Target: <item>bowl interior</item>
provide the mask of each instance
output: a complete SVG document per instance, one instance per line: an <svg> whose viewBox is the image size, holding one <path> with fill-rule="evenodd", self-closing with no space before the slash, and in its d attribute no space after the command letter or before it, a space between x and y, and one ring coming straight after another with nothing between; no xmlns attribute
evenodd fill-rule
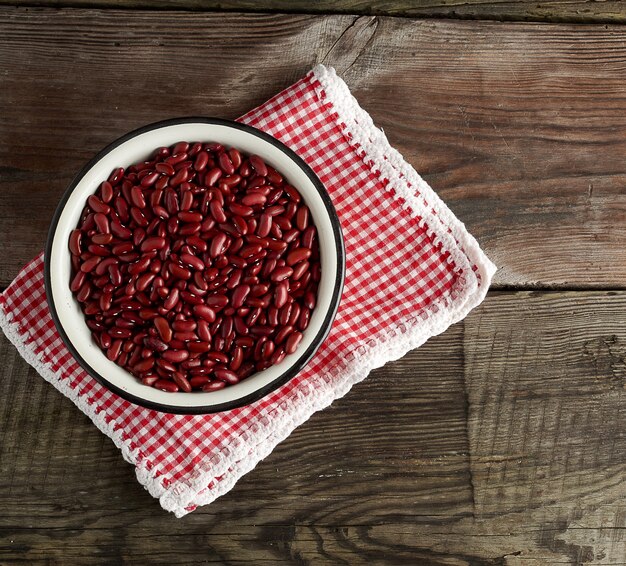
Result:
<svg viewBox="0 0 626 566"><path fill-rule="evenodd" d="M95 377L124 397L140 404L168 412L209 412L228 409L253 401L293 376L310 358L326 335L334 318L343 284L344 257L341 231L328 195L308 167L284 146L269 136L251 128L230 122L210 119L195 119L191 121L170 121L165 125L147 126L120 139L94 159L77 177L60 205L52 225L47 252L47 273L51 310L69 347L82 365ZM109 360L92 340L81 310L69 288L71 261L67 243L70 233L77 225L86 200L115 167L125 167L148 158L155 148L182 141L215 141L238 148L248 154L257 154L282 174L298 189L309 208L318 230L322 272L317 303L299 349L280 363L250 377L236 385L215 392L169 393L145 386L123 369Z"/></svg>

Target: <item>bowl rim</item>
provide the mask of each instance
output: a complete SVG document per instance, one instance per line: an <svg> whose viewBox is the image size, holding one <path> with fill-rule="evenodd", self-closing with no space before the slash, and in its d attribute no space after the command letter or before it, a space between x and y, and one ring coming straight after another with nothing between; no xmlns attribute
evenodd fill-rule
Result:
<svg viewBox="0 0 626 566"><path fill-rule="evenodd" d="M74 177L64 192L56 208L49 227L44 254L44 281L46 296L50 313L56 328L69 351L81 367L100 384L131 403L156 411L173 414L212 414L230 410L248 405L257 401L286 383L298 374L308 363L318 350L330 332L342 297L346 268L345 245L340 222L336 210L324 185L306 162L283 143L272 136L249 125L222 118L191 116L163 120L151 123L126 133L106 146L87 162ZM80 355L67 335L59 317L52 292L51 275L51 259L52 246L61 215L70 196L87 172L112 150L135 137L165 127L190 123L218 125L241 130L256 136L278 148L306 174L321 198L332 227L337 257L337 265L330 304L321 326L308 348L302 352L294 364L272 381L249 394L234 400L214 405L189 406L173 405L151 401L130 393L116 386L99 373Z"/></svg>

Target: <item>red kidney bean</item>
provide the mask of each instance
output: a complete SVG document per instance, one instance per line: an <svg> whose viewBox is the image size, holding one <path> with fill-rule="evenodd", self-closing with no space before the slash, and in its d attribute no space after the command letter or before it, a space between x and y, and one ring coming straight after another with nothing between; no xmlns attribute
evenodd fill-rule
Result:
<svg viewBox="0 0 626 566"><path fill-rule="evenodd" d="M315 308L316 302L316 295L312 290L308 290L304 295L304 301L303 301L306 306L307 307L312 310Z"/></svg>
<svg viewBox="0 0 626 566"><path fill-rule="evenodd" d="M241 153L235 148L229 148L228 153L229 157L235 169L237 169L241 166L243 158L242 157Z"/></svg>
<svg viewBox="0 0 626 566"><path fill-rule="evenodd" d="M243 305L251 289L248 285L243 284L236 287L233 291L231 297L231 304L233 308L237 309Z"/></svg>
<svg viewBox="0 0 626 566"><path fill-rule="evenodd" d="M124 240L128 239L132 237L132 231L125 227L117 221L113 220L110 224L111 233L116 237Z"/></svg>
<svg viewBox="0 0 626 566"><path fill-rule="evenodd" d="M272 216L266 213L262 213L259 218L259 222L258 223L256 232L259 237L264 237L268 236L271 230L272 226Z"/></svg>
<svg viewBox="0 0 626 566"><path fill-rule="evenodd" d="M263 160L259 156L255 155L250 155L249 160L250 164L257 174L264 177L268 174L268 170Z"/></svg>
<svg viewBox="0 0 626 566"><path fill-rule="evenodd" d="M280 267L276 267L270 274L270 279L275 282L280 282L285 280L289 278L293 274L293 270L291 267L284 266Z"/></svg>
<svg viewBox="0 0 626 566"><path fill-rule="evenodd" d="M206 392L217 391L224 388L226 385L226 383L222 381L213 381L215 382L208 383L202 387L202 391Z"/></svg>
<svg viewBox="0 0 626 566"><path fill-rule="evenodd" d="M192 387L190 383L184 375L183 373L177 371L172 374L172 378L175 384L177 385L179 389L185 392L192 392Z"/></svg>
<svg viewBox="0 0 626 566"><path fill-rule="evenodd" d="M186 280L190 279L192 274L189 270L178 265L173 263L169 264L169 270L172 275L176 278Z"/></svg>
<svg viewBox="0 0 626 566"><path fill-rule="evenodd" d="M198 271L204 270L205 266L203 261L197 257L191 254L181 254L180 259L182 263Z"/></svg>
<svg viewBox="0 0 626 566"><path fill-rule="evenodd" d="M170 392L175 392L179 391L178 385L172 381L164 379L158 379L153 385L154 388L159 389L163 391Z"/></svg>
<svg viewBox="0 0 626 566"><path fill-rule="evenodd" d="M209 154L205 151L200 151L196 156L194 163L194 169L199 172L204 171L207 165L209 160Z"/></svg>
<svg viewBox="0 0 626 566"><path fill-rule="evenodd" d="M114 193L112 186L108 181L104 181L100 187L100 196L103 203L108 204L113 198Z"/></svg>
<svg viewBox="0 0 626 566"><path fill-rule="evenodd" d="M143 227L147 226L149 223L142 211L138 208L134 206L130 208L130 216L132 219L138 226Z"/></svg>
<svg viewBox="0 0 626 566"><path fill-rule="evenodd" d="M84 271L77 271L74 276L70 284L70 290L75 293L81 288L86 279L87 275Z"/></svg>
<svg viewBox="0 0 626 566"><path fill-rule="evenodd" d="M113 235L110 233L101 233L99 234L94 234L91 238L91 240L94 244L99 245L106 245L111 243L113 239Z"/></svg>
<svg viewBox="0 0 626 566"><path fill-rule="evenodd" d="M287 302L289 298L289 284L285 281L283 281L275 287L274 298L274 306L278 309L284 306Z"/></svg>
<svg viewBox="0 0 626 566"><path fill-rule="evenodd" d="M157 172L167 176L171 176L175 174L175 170L173 166L168 163L162 162L155 165L155 169Z"/></svg>
<svg viewBox="0 0 626 566"><path fill-rule="evenodd" d="M212 186L216 184L223 174L222 170L218 167L214 167L206 173L205 177L205 181L206 186Z"/></svg>
<svg viewBox="0 0 626 566"><path fill-rule="evenodd" d="M163 342L168 343L172 340L173 333L168 323L167 319L160 316L154 319L154 326Z"/></svg>
<svg viewBox="0 0 626 566"><path fill-rule="evenodd" d="M211 308L205 305L195 305L193 308L193 312L198 316L210 323L214 322L216 319L216 315L215 311Z"/></svg>
<svg viewBox="0 0 626 566"><path fill-rule="evenodd" d="M93 215L94 221L98 230L102 233L106 234L110 232L110 225L108 217L104 214L99 212Z"/></svg>
<svg viewBox="0 0 626 566"><path fill-rule="evenodd" d="M305 205L301 205L303 206L299 207L295 216L296 218L296 225L298 229L302 231L306 229L309 224L309 209Z"/></svg>
<svg viewBox="0 0 626 566"><path fill-rule="evenodd" d="M295 331L288 336L285 345L285 350L286 354L290 354L294 353L302 340L303 336L301 332Z"/></svg>
<svg viewBox="0 0 626 566"><path fill-rule="evenodd" d="M312 252L310 248L300 247L302 248L297 248L290 252L289 253L286 258L286 264L289 266L293 266L310 258Z"/></svg>
<svg viewBox="0 0 626 566"><path fill-rule="evenodd" d="M110 214L110 207L106 204L99 198L95 195L91 195L88 199L88 204L94 213Z"/></svg>
<svg viewBox="0 0 626 566"><path fill-rule="evenodd" d="M209 383L209 378L203 375L195 375L189 379L189 382L193 390L194 389L200 389L205 385Z"/></svg>
<svg viewBox="0 0 626 566"><path fill-rule="evenodd" d="M146 203L144 195L140 187L136 186L131 188L130 193L131 201L133 205L141 209L146 208ZM142 186L148 187L150 184L144 184L147 179L149 180L152 179L153 175L158 176L158 173L153 173L155 174L145 177L142 181ZM156 180L156 176L154 179L151 184Z"/></svg>
<svg viewBox="0 0 626 566"><path fill-rule="evenodd" d="M176 350L168 349L161 354L162 358L163 359L173 363L180 363L188 359L190 353L186 350Z"/></svg>
<svg viewBox="0 0 626 566"><path fill-rule="evenodd" d="M239 378L237 374L233 371L225 369L215 370L214 374L216 378L227 383L231 385L235 384L239 382Z"/></svg>
<svg viewBox="0 0 626 566"><path fill-rule="evenodd" d="M229 175L233 174L235 172L235 168L229 156L226 152L221 152L218 156L218 162L219 166L223 172Z"/></svg>
<svg viewBox="0 0 626 566"><path fill-rule="evenodd" d="M209 253L212 258L215 258L223 253L228 238L224 232L218 232L213 238L210 245L210 249Z"/></svg>
<svg viewBox="0 0 626 566"><path fill-rule="evenodd" d="M84 261L81 266L80 270L86 273L91 273L102 259L101 257L97 256L93 256Z"/></svg>
<svg viewBox="0 0 626 566"><path fill-rule="evenodd" d="M165 247L166 243L165 238L154 236L156 237L150 237L145 239L141 244L140 248L142 252L147 252L161 249Z"/></svg>
<svg viewBox="0 0 626 566"><path fill-rule="evenodd" d="M260 206L264 205L268 199L265 196L259 193L249 193L242 198L241 201L242 204L249 207Z"/></svg>
<svg viewBox="0 0 626 566"><path fill-rule="evenodd" d="M71 253L75 255L81 255L81 244L82 234L79 229L76 229L71 232L69 240L69 248Z"/></svg>
<svg viewBox="0 0 626 566"><path fill-rule="evenodd" d="M283 325L277 333L274 339L275 344L281 344L293 331L295 327L288 325Z"/></svg>

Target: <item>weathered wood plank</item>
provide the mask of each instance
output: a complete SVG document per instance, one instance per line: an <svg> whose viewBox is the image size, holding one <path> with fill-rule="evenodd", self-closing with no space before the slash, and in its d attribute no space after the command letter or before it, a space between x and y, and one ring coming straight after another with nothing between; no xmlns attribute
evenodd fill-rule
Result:
<svg viewBox="0 0 626 566"><path fill-rule="evenodd" d="M494 293L465 321L399 361L375 372L343 399L302 426L227 495L179 521L164 513L139 485L115 448L71 405L24 364L5 340L0 341L0 358L4 361L0 386L0 563L113 563L294 563L343 562L351 564L404 563L487 565L626 564L626 489L624 482L625 426L619 416L625 393L626 292L563 293ZM465 389L469 400L469 446L465 424Z"/></svg>
<svg viewBox="0 0 626 566"><path fill-rule="evenodd" d="M117 449L70 403L25 365L5 338L0 340L0 358L4 361L0 386L0 472L0 563L35 563L46 560L88 562L141 560L145 563L188 563L202 559L233 563L272 561L323 552L324 539L344 535L335 532L335 525L355 526L419 520L426 516L435 521L462 517L472 511L463 381L462 326L458 326L403 359L376 373L329 409L309 420L226 496L180 521L159 509L157 503L137 484L131 467L124 463ZM331 553L346 559L352 552L338 541Z"/></svg>
<svg viewBox="0 0 626 566"><path fill-rule="evenodd" d="M0 247L12 250L0 258L0 285L7 285L23 264L42 249L49 219L63 189L84 162L107 143L132 128L162 118L194 114L235 117L297 79L318 61L335 66L389 138L439 192L500 267L494 286L623 288L626 280L626 162L626 28L620 27L425 21L377 17L221 14L147 11L15 9L0 8L0 59L4 61L0 90Z"/></svg>
<svg viewBox="0 0 626 566"><path fill-rule="evenodd" d="M512 0L506 1L470 0L322 0L311 2L304 0L264 0L260 2L252 0L0 0L0 4L24 6L147 9L176 10L209 10L255 12L307 13L326 14L350 14L436 18L452 18L563 22L626 23L626 9L620 0L598 2L594 0L548 0L538 3L533 0Z"/></svg>
<svg viewBox="0 0 626 566"><path fill-rule="evenodd" d="M508 513L537 516L546 510L555 518L550 520L564 542L552 545L575 563L590 561L601 563L626 563L624 508L626 501L626 427L622 414L626 399L626 293L523 293L494 295L465 320L465 372L469 406L469 430L475 517L480 520ZM596 538L592 529L614 528L616 532ZM508 526L523 527L519 519ZM607 514L607 507L615 506L616 510ZM535 541L546 535L546 528Z"/></svg>

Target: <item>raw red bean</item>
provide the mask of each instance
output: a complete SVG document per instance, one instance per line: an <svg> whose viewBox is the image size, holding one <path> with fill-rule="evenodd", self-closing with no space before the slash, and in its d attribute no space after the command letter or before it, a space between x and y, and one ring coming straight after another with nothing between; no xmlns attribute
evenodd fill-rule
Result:
<svg viewBox="0 0 626 566"><path fill-rule="evenodd" d="M102 259L101 257L97 256L92 256L84 261L81 266L80 270L86 273L91 273Z"/></svg>
<svg viewBox="0 0 626 566"><path fill-rule="evenodd" d="M304 296L304 304L311 310L315 308L316 302L316 294L312 291L307 291Z"/></svg>
<svg viewBox="0 0 626 566"><path fill-rule="evenodd" d="M251 207L257 206L261 206L266 203L267 198L263 195L259 193L249 193L242 198L241 201L242 204Z"/></svg>
<svg viewBox="0 0 626 566"><path fill-rule="evenodd" d="M296 225L298 229L302 231L306 229L309 223L309 208L303 205L298 210L296 214Z"/></svg>
<svg viewBox="0 0 626 566"><path fill-rule="evenodd" d="M308 259L311 255L312 251L308 248L301 247L295 249L288 254L286 258L286 264L289 266L293 266Z"/></svg>
<svg viewBox="0 0 626 566"><path fill-rule="evenodd" d="M289 284L285 281L283 281L276 286L274 294L274 306L278 309L284 306L287 302L289 298Z"/></svg>
<svg viewBox="0 0 626 566"><path fill-rule="evenodd" d="M233 308L238 308L242 306L248 295L251 288L247 285L243 284L236 287L233 292L231 298L231 303Z"/></svg>
<svg viewBox="0 0 626 566"><path fill-rule="evenodd" d="M117 221L113 220L110 225L111 231L114 236L121 239L129 239L132 235L132 231L125 227Z"/></svg>
<svg viewBox="0 0 626 566"><path fill-rule="evenodd" d="M215 309L220 309L226 306L229 302L228 296L223 294L214 294L210 296L205 300L205 304Z"/></svg>
<svg viewBox="0 0 626 566"><path fill-rule="evenodd" d="M130 215L132 219L138 226L143 227L147 226L149 223L142 211L138 208L134 206L130 208Z"/></svg>
<svg viewBox="0 0 626 566"><path fill-rule="evenodd" d="M177 392L179 389L178 385L172 381L164 379L159 379L152 385L157 389L168 392Z"/></svg>
<svg viewBox="0 0 626 566"><path fill-rule="evenodd" d="M259 219L256 232L259 237L264 237L268 236L272 227L272 216L266 213L262 213Z"/></svg>
<svg viewBox="0 0 626 566"><path fill-rule="evenodd" d="M216 319L216 315L215 311L211 308L205 305L195 305L193 308L193 312L198 316L210 323L214 322Z"/></svg>
<svg viewBox="0 0 626 566"><path fill-rule="evenodd" d="M170 176L174 175L175 171L174 167L170 164L169 163L161 162L162 163L157 163L155 166L155 170L159 173L169 176Z"/></svg>
<svg viewBox="0 0 626 566"><path fill-rule="evenodd" d="M311 309L305 307L302 309L298 318L297 325L298 329L303 332L308 327L310 320Z"/></svg>
<svg viewBox="0 0 626 566"><path fill-rule="evenodd" d="M293 273L293 269L290 267L284 266L282 267L276 267L271 273L270 277L272 281L277 282L283 281L289 278Z"/></svg>
<svg viewBox="0 0 626 566"><path fill-rule="evenodd" d="M182 254L179 259L185 264L194 269L199 271L204 270L205 266L201 259L193 255L189 254Z"/></svg>
<svg viewBox="0 0 626 566"><path fill-rule="evenodd" d="M82 234L80 230L76 229L71 232L69 240L69 248L72 254L77 255L81 255L81 248L80 243L81 245Z"/></svg>
<svg viewBox="0 0 626 566"><path fill-rule="evenodd" d="M154 374L148 374L143 377L142 377L141 381L144 385L153 386L159 380L159 376Z"/></svg>
<svg viewBox="0 0 626 566"><path fill-rule="evenodd" d="M166 242L165 238L159 237L149 237L144 240L141 244L140 248L142 252L146 252L150 251L159 250L166 246Z"/></svg>
<svg viewBox="0 0 626 566"><path fill-rule="evenodd" d="M167 343L172 340L172 331L166 319L162 317L156 317L154 320L154 325L157 331L163 342Z"/></svg>
<svg viewBox="0 0 626 566"><path fill-rule="evenodd" d="M226 152L221 152L218 156L218 163L223 172L229 175L233 174L235 172L235 168L229 156Z"/></svg>
<svg viewBox="0 0 626 566"><path fill-rule="evenodd" d="M294 353L302 340L303 336L301 332L295 331L290 334L286 341L285 346L285 351L288 355Z"/></svg>
<svg viewBox="0 0 626 566"><path fill-rule="evenodd" d="M207 392L216 391L222 389L226 386L226 383L222 381L215 381L205 385L202 387L202 391Z"/></svg>
<svg viewBox="0 0 626 566"><path fill-rule="evenodd" d="M310 225L302 232L301 242L303 247L313 249L313 243L315 239L316 235L316 230L315 226Z"/></svg>
<svg viewBox="0 0 626 566"><path fill-rule="evenodd" d="M280 344L292 333L294 329L293 326L285 325L278 332L274 340L276 344Z"/></svg>
<svg viewBox="0 0 626 566"><path fill-rule="evenodd" d="M193 320L175 320L171 325L174 330L180 332L190 332L195 330L197 326L197 322Z"/></svg>
<svg viewBox="0 0 626 566"><path fill-rule="evenodd" d="M100 187L100 194L102 202L107 204L112 201L114 195L112 185L108 181L104 181Z"/></svg>
<svg viewBox="0 0 626 566"><path fill-rule="evenodd" d="M217 167L214 167L206 173L205 178L205 184L208 186L213 186L222 177L223 173L221 169Z"/></svg>
<svg viewBox="0 0 626 566"><path fill-rule="evenodd" d="M91 239L94 244L101 245L106 245L111 243L113 239L113 235L110 233L102 233L98 234L94 234Z"/></svg>
<svg viewBox="0 0 626 566"><path fill-rule="evenodd" d="M267 167L263 161L259 156L255 155L251 155L249 158L250 163L258 175L265 177L268 173Z"/></svg>
<svg viewBox="0 0 626 566"><path fill-rule="evenodd" d="M91 209L96 213L109 214L110 210L110 207L104 203L95 195L91 195L88 199L88 204Z"/></svg>
<svg viewBox="0 0 626 566"><path fill-rule="evenodd" d="M97 228L100 232L106 234L110 232L110 226L108 217L104 214L99 212L94 215L93 218Z"/></svg>
<svg viewBox="0 0 626 566"><path fill-rule="evenodd" d="M233 371L225 369L220 370L214 370L214 374L216 378L229 384L235 384L239 382L239 378L237 374Z"/></svg>
<svg viewBox="0 0 626 566"><path fill-rule="evenodd" d="M189 356L189 352L186 350L175 350L169 349L162 353L162 359L166 360L173 363L180 363L186 360Z"/></svg>
<svg viewBox="0 0 626 566"><path fill-rule="evenodd" d="M189 379L190 386L194 389L198 389L209 383L209 378L205 376L201 375L195 375Z"/></svg>
<svg viewBox="0 0 626 566"><path fill-rule="evenodd" d="M254 212L252 207L234 202L229 205L229 210L234 214L238 216L245 217L251 216Z"/></svg>
<svg viewBox="0 0 626 566"><path fill-rule="evenodd" d="M169 265L170 273L175 277L179 279L187 280L191 278L191 272L187 269L173 263Z"/></svg>
<svg viewBox="0 0 626 566"><path fill-rule="evenodd" d="M192 392L192 386L183 373L177 371L173 373L172 378L175 383L182 391L187 392Z"/></svg>
<svg viewBox="0 0 626 566"><path fill-rule="evenodd" d="M220 255L223 251L226 244L228 238L224 232L218 232L213 238L210 245L210 255L213 259Z"/></svg>
<svg viewBox="0 0 626 566"><path fill-rule="evenodd" d="M309 262L304 261L293 267L293 273L291 277L292 280L297 281L301 279L309 270L310 266Z"/></svg>

